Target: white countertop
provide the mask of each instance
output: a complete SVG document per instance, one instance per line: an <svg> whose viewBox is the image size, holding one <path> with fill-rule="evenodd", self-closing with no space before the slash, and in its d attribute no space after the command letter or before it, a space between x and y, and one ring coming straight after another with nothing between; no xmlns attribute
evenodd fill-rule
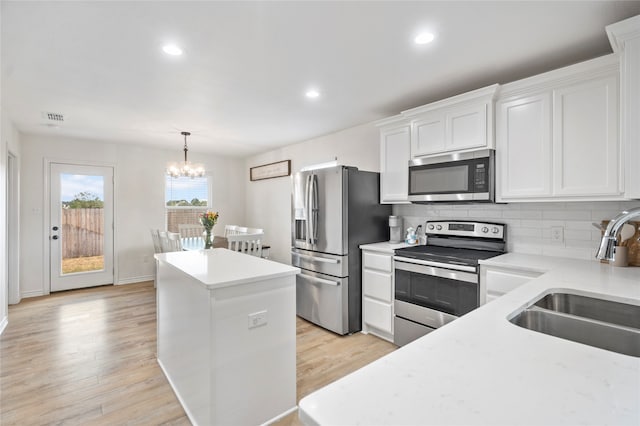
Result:
<svg viewBox="0 0 640 426"><path fill-rule="evenodd" d="M404 242L398 243L391 243L387 241L383 242L373 243L367 244L363 244L358 247L363 250L375 251L384 253L389 254L393 254L395 249L405 248L411 246L411 245Z"/></svg>
<svg viewBox="0 0 640 426"><path fill-rule="evenodd" d="M599 262L512 254L508 254L483 262L496 265L525 267L547 272L504 296L419 339L300 400L299 416L305 424L394 425L525 425L595 424L640 425L640 359L569 341L522 328L511 323L506 319L551 288L569 289L575 292L604 294L611 299L640 305L640 268L616 268Z"/></svg>
<svg viewBox="0 0 640 426"><path fill-rule="evenodd" d="M158 261L165 262L211 288L218 288L254 282L262 280L299 274L300 269L292 266L221 248L203 250L162 253L154 255Z"/></svg>

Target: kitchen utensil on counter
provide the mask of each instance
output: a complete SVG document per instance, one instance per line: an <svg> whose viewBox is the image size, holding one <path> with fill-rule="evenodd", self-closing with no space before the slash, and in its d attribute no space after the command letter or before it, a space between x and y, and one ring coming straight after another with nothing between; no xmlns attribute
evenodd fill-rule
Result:
<svg viewBox="0 0 640 426"><path fill-rule="evenodd" d="M612 266L623 267L628 267L628 247L620 245L619 246L615 246L614 251L614 258L612 262Z"/></svg>
<svg viewBox="0 0 640 426"><path fill-rule="evenodd" d="M627 223L625 224L624 224L620 231L620 246L626 246L628 245L628 241L635 235L636 230L634 226L631 224Z"/></svg>

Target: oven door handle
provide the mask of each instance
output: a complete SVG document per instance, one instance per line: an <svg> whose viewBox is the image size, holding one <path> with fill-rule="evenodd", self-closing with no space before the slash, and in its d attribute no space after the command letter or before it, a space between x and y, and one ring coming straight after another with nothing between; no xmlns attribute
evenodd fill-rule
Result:
<svg viewBox="0 0 640 426"><path fill-rule="evenodd" d="M394 265L395 269L405 271L444 278L478 284L478 275L474 273L470 273L435 267L423 264L411 262L406 262L398 259L398 257L394 257L395 260Z"/></svg>
<svg viewBox="0 0 640 426"><path fill-rule="evenodd" d="M467 266L456 263L448 264L439 262L427 261L416 259L397 256L394 256L394 260L397 262L403 262L409 264L421 265L439 268L448 269L455 269L459 271L463 271L467 272L476 273L476 268L472 266Z"/></svg>

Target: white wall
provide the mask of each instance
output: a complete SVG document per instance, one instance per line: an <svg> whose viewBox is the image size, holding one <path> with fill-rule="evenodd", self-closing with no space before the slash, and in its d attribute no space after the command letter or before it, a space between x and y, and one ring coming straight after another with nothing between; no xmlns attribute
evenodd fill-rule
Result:
<svg viewBox="0 0 640 426"><path fill-rule="evenodd" d="M21 291L23 298L48 293L48 272L44 267L45 246L48 242L48 233L45 227L44 159L82 163L109 164L115 166L115 261L116 271L115 282L120 284L152 279L154 270L153 249L149 228L165 228L164 193L164 172L168 162L179 160L182 152L178 150L162 150L139 146L68 138L33 135L23 135L22 142L21 194ZM213 197L213 209L220 211L220 219L217 227L230 223L244 222L244 162L237 159L200 154L193 152L190 156L191 161L203 163L212 177Z"/></svg>
<svg viewBox="0 0 640 426"><path fill-rule="evenodd" d="M337 157L338 164L358 167L360 170L379 171L379 131L371 122L325 136L273 150L247 159L244 179L246 183L246 226L265 228L265 243L271 246L270 259L285 263L290 263L291 231L291 201L292 181L291 177L283 177L251 182L248 175L248 168L283 160L292 160L292 174L308 165L330 161Z"/></svg>
<svg viewBox="0 0 640 426"><path fill-rule="evenodd" d="M593 222L599 223L603 220L609 220L623 210L640 206L640 201L629 201L625 202L574 202L542 203L432 205L396 205L393 210L394 214L402 216L404 220L403 227L416 226L428 220L440 220L453 219L487 221L507 224L507 251L512 252L585 259L593 259L600 242L600 231L593 226ZM560 226L564 228L564 241L559 243L551 240L551 226Z"/></svg>

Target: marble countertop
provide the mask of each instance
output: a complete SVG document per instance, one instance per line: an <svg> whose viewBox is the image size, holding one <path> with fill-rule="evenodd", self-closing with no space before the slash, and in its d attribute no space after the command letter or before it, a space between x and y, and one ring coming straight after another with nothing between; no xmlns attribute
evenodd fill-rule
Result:
<svg viewBox="0 0 640 426"><path fill-rule="evenodd" d="M250 283L268 279L294 275L300 272L299 268L222 248L204 250L173 252L156 254L155 258L159 261L164 262L192 277L211 288L218 288Z"/></svg>
<svg viewBox="0 0 640 426"><path fill-rule="evenodd" d="M564 289L579 293L603 295L607 298L640 305L640 268L618 268L592 261L553 258L513 254L507 254L484 262L496 265L527 268L545 273L502 297L415 341L300 400L299 416L305 424L396 425L558 425L597 424L640 425L640 359L573 342L521 328L509 322L508 318L551 289Z"/></svg>
<svg viewBox="0 0 640 426"><path fill-rule="evenodd" d="M363 250L375 251L384 253L389 254L393 254L395 249L405 248L411 246L411 245L404 242L398 243L391 243L387 241L383 242L373 243L367 244L363 244L358 247Z"/></svg>

